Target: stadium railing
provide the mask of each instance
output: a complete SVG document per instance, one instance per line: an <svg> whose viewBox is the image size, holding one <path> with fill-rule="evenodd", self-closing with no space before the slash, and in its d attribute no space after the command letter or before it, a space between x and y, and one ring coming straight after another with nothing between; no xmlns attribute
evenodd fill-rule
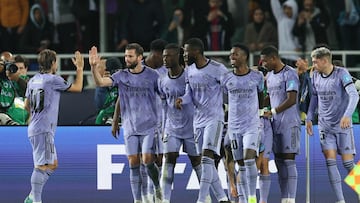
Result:
<svg viewBox="0 0 360 203"><path fill-rule="evenodd" d="M354 57L355 56L360 57L360 50L353 51L347 50L336 50L332 52L334 56L332 57L342 61L349 71L350 72L356 72L360 74L360 64L356 64L356 65L352 67L347 67L348 56ZM62 65L63 59L69 59L73 57L73 54L58 54L58 61L57 59L58 67L58 75L75 75L75 70L63 70ZM205 51L205 56L212 57L217 57L221 58L223 62L227 63L228 61L229 51ZM114 52L106 52L102 53L99 53L101 57L107 58L108 57L117 57L121 58L124 57L124 53ZM249 67L257 65L258 61L255 61L258 57L260 53L256 52L254 53L250 53L249 60ZM306 53L292 52L280 52L280 55L297 55L300 57L305 57L310 59L310 53ZM36 61L37 55L33 54L20 54L34 61ZM91 75L89 67L85 67L84 75ZM29 71L28 74L33 76L37 71ZM85 60L88 60L88 54L84 54ZM147 57L148 52L143 54ZM229 65L228 63L224 65ZM311 61L308 63L311 64ZM357 62L360 63L360 61Z"/></svg>

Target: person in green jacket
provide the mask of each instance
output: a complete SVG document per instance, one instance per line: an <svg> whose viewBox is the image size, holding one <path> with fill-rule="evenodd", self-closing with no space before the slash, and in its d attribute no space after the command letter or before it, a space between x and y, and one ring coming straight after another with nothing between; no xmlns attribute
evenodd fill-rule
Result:
<svg viewBox="0 0 360 203"><path fill-rule="evenodd" d="M17 72L17 66L14 64L10 62L3 57L1 57L0 62L0 125L19 125L19 123L13 118L11 113L11 109L14 105L14 103L17 92L12 82L8 77L9 75L10 77L14 76L15 77L11 79L17 80L19 84L19 88L24 89L26 89L26 83L24 80L17 78L13 74Z"/></svg>
<svg viewBox="0 0 360 203"><path fill-rule="evenodd" d="M24 57L20 55L16 55L18 56L15 56L14 61L11 65L15 65L12 70L9 66L9 70L6 70L6 74L12 85L15 91L15 96L13 104L10 107L7 112L10 117L15 121L21 125L26 125L28 120L29 114L25 109L24 107L25 93L27 85L27 81L31 78L27 75L28 65L29 64L28 60Z"/></svg>
<svg viewBox="0 0 360 203"><path fill-rule="evenodd" d="M116 87L97 87L95 91L95 102L98 109L98 113L96 117L95 124L98 125L111 125L112 121L113 115L115 108L116 101L118 97L118 88ZM122 65L119 59L114 57L106 59L103 59L98 67L100 69L100 73L104 76L110 75L117 71L117 70L122 69Z"/></svg>

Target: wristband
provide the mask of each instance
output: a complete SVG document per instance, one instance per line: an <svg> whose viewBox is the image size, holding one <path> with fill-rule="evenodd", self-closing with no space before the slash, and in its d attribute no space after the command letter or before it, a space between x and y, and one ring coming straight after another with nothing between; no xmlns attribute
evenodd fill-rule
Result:
<svg viewBox="0 0 360 203"><path fill-rule="evenodd" d="M259 116L259 117L263 117L264 115L265 110L264 109L260 109L258 110Z"/></svg>
<svg viewBox="0 0 360 203"><path fill-rule="evenodd" d="M276 108L272 108L271 111L271 112L273 116L277 114L276 110L274 109Z"/></svg>

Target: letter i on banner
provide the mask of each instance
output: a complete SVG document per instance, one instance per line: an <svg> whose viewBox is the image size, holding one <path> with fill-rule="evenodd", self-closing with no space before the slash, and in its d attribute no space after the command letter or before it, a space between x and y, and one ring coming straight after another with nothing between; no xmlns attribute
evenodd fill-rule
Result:
<svg viewBox="0 0 360 203"><path fill-rule="evenodd" d="M360 195L360 161L359 161L346 177L344 180L356 193Z"/></svg>

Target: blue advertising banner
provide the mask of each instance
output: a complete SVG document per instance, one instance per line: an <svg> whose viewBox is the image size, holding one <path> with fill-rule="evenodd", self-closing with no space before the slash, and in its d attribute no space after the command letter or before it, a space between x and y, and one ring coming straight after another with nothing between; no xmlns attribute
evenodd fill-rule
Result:
<svg viewBox="0 0 360 203"><path fill-rule="evenodd" d="M133 202L129 181L129 167L125 153L124 142L121 135L118 141L112 137L108 126L101 127L97 126L72 126L70 127L58 127L55 139L59 162L59 167L51 177L44 188L43 197L43 202L50 203L77 203L81 202L92 203ZM27 127L2 127L0 129L0 202L13 203L18 203L23 201L30 191L30 179L33 167L31 146L27 137ZM335 202L335 195L332 190L328 179L326 165L320 147L318 135L310 138L311 178L311 202ZM174 182L171 202L177 203L184 202L196 202L199 185L186 154L181 154L176 165ZM302 134L301 154L296 159L299 177L298 183L297 202L305 202L306 194L306 176L304 128ZM272 184L268 202L280 202L280 194L275 165L272 160L270 164L272 173ZM346 202L357 202L359 197L344 183L343 186ZM226 189L226 176L224 168L220 163L219 168L219 174L224 187ZM341 160L337 159L341 175L344 179L347 173L343 168ZM355 142L359 142L357 136L360 132L360 126L354 126ZM359 159L356 155L355 162Z"/></svg>

